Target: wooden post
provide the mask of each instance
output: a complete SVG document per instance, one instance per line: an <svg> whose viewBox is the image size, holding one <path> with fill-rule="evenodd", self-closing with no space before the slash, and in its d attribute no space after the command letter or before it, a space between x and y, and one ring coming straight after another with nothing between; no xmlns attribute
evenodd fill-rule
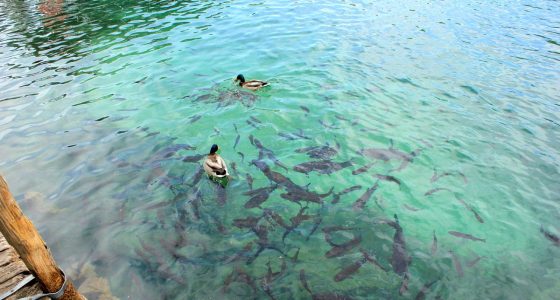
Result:
<svg viewBox="0 0 560 300"><path fill-rule="evenodd" d="M49 293L57 292L62 286L64 279L51 254L47 246L30 220L24 215L19 206L9 191L8 186L4 179L0 174L0 231L4 236L8 242L17 252L27 267ZM68 281L62 300L80 300L84 299L73 286L72 282Z"/></svg>

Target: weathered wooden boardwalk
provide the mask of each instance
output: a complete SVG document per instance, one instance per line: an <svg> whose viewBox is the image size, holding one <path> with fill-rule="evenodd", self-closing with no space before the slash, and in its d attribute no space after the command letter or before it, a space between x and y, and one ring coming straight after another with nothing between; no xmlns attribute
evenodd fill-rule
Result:
<svg viewBox="0 0 560 300"><path fill-rule="evenodd" d="M3 235L0 232L0 296L15 287L27 277L31 274L28 269L15 250L7 242ZM20 289L15 293L4 299L11 300L44 293L36 279L33 280Z"/></svg>

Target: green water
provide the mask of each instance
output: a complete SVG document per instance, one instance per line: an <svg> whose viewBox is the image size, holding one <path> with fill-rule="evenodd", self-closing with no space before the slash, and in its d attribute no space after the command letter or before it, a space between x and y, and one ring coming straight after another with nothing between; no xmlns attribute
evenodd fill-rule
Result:
<svg viewBox="0 0 560 300"><path fill-rule="evenodd" d="M559 236L560 65L560 5L554 1L411 1L400 3L357 1L330 2L256 1L96 1L0 1L0 169L24 210L40 230L60 265L71 274L79 288L86 278L76 270L87 264L109 282L112 295L121 299L295 299L312 298L299 279L303 269L312 293L344 296L356 299L415 299L424 285L437 280L426 293L427 299L560 299L560 249L540 232L541 227ZM289 201L280 196L289 190L281 185L260 208L245 209L249 187L246 174L254 178L253 189L272 185L270 181L251 161L259 158L259 150L249 141L251 135L274 153L287 171L264 159L271 168L319 195L357 185L361 188L341 196L333 205L333 194L323 198L323 204ZM184 162L182 158L206 153L214 142L218 144L233 176L224 206L218 203L214 184L205 178L192 185L201 162ZM257 257L258 239L254 231L233 226L235 219L262 216L264 210L276 212L287 222L299 212L301 203L312 218L303 222L281 242L285 229L272 219L262 218L258 228L268 228L268 243L284 253L266 248ZM351 161L353 165L328 175L312 172L307 176L294 170L295 165L313 160L296 149L327 144L338 151L333 162ZM408 290L399 295L403 278L391 268L394 229L386 223L397 213L411 260L408 270ZM322 229L342 225L353 229L332 234L335 242L341 244L361 236L360 244L337 258L324 256L331 248ZM366 147L417 154L405 168L396 172L402 161L367 158L357 153ZM344 281L335 282L335 274L362 258L361 249L375 256L386 272L368 262ZM238 73L271 82L270 87L246 94L231 82ZM377 182L376 174L395 176L401 183L382 181L362 210L353 204ZM454 237L449 231L463 232L486 240L481 242ZM255 288L241 278L226 285L231 274L249 274ZM268 262L278 275L265 291ZM176 144L189 144L197 150L169 151ZM370 171L354 176L351 172L374 161ZM462 276L456 268L451 251L462 265ZM433 181L434 172L453 174ZM432 254L433 233L437 236L438 249ZM467 264L477 257L485 257L472 267ZM446 188L429 195L425 193L435 188ZM88 299L97 299L100 294L88 293ZM322 220L312 235L315 221Z"/></svg>

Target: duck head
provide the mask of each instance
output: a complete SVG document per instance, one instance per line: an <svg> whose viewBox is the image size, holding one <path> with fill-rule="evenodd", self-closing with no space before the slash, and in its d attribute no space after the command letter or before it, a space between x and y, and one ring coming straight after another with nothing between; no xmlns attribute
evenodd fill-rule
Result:
<svg viewBox="0 0 560 300"><path fill-rule="evenodd" d="M235 82L239 81L239 85L241 86L244 82L245 84L245 77L241 74L237 75L237 76L235 80Z"/></svg>

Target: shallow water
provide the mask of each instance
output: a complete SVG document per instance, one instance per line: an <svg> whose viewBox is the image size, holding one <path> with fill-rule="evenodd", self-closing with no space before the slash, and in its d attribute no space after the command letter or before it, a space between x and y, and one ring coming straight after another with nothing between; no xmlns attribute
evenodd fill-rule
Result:
<svg viewBox="0 0 560 300"><path fill-rule="evenodd" d="M114 297L141 299L183 299L310 298L299 277L303 269L312 294L336 294L358 299L416 298L424 285L436 281L425 292L427 298L460 299L553 299L560 294L560 248L541 234L540 227L559 236L560 63L560 7L556 1L460 1L391 3L352 1L335 2L249 1L175 2L157 1L0 1L0 169L27 215L34 221L62 267L69 270L79 286L84 280L76 269L90 264L98 275L108 279ZM281 168L266 156L263 161L301 188L321 194L358 185L362 187L341 196L339 203L332 203L333 194L322 198L323 203L289 201L281 196L291 189L284 183L260 207L245 209L249 187L246 173L254 177L253 188L268 187L272 183L251 161L259 158L259 150L249 140L250 135L263 143L288 170ZM206 153L212 143L218 143L234 177L226 191L227 201L221 206L214 185L205 178L195 183L200 161L183 158ZM335 162L351 161L352 165L330 174L296 172L293 166L313 160L296 149L324 144L336 149ZM408 257L408 290L399 295L404 275L396 274L391 265L395 231L390 225L396 213L403 231ZM273 217L262 216L254 231L234 226L235 220L275 211L288 226L303 206L308 217L282 240L285 230ZM335 245L361 238L360 244L336 258L325 257L331 249L324 231L333 226L351 227L331 234ZM240 91L231 81L236 74L269 80L271 86L255 93ZM337 274L363 257L362 250L375 257L385 271L367 261L356 273L337 283ZM377 188L360 209L354 203L377 182ZM486 241L475 241L456 237L448 232L463 232ZM367 157L358 153L365 148L377 148L377 156ZM401 184L376 178L376 174L394 176ZM354 176L351 172L375 162L368 171ZM437 251L433 251L433 234L437 236ZM259 244L269 246L258 254ZM269 262L274 276L267 275ZM484 257L470 268L475 258Z"/></svg>

